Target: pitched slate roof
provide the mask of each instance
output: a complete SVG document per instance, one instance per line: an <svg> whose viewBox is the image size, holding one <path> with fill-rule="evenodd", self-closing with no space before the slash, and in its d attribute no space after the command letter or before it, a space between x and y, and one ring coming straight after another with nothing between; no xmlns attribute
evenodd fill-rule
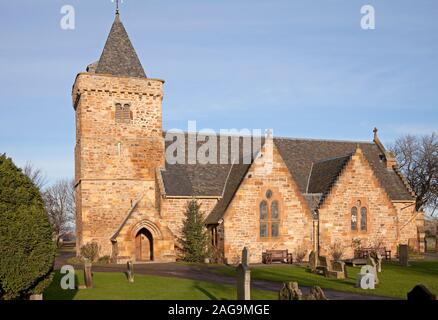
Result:
<svg viewBox="0 0 438 320"><path fill-rule="evenodd" d="M312 164L311 170L309 175L307 188L306 193L315 194L323 194L329 191L331 187L336 180L342 169L350 159L352 155L346 156L329 159L316 162Z"/></svg>
<svg viewBox="0 0 438 320"><path fill-rule="evenodd" d="M240 185L249 169L251 165L234 164L229 172L229 176L224 188L223 195L206 219L205 224L214 224L218 222L223 216L227 208L231 202Z"/></svg>
<svg viewBox="0 0 438 320"><path fill-rule="evenodd" d="M280 138L274 141L282 157L303 194L307 192L307 185L311 172L312 164L329 159L347 157L354 153L358 145L361 148L365 157L369 163L379 181L392 200L412 200L412 196L400 177L395 171L387 168L385 163L382 159L382 152L376 144L372 142L356 142L342 141L316 140L296 139Z"/></svg>
<svg viewBox="0 0 438 320"><path fill-rule="evenodd" d="M386 168L386 163L382 159L382 151L374 142L356 142L281 138L274 138L274 143L308 204L311 210L317 209L323 199L324 194L327 193L358 146L362 149L364 155L384 189L392 200L413 200L413 197L397 172ZM208 164L178 164L172 165L166 164L166 168L162 173L163 180L167 196L192 196L196 197L209 196L216 196L220 200L207 218L206 223L211 224L217 223L221 219L251 165L240 163L222 165ZM231 138L228 142L228 150L230 150ZM240 159L245 156L241 150ZM239 144L242 151L242 139ZM218 148L220 151L219 138L218 140Z"/></svg>
<svg viewBox="0 0 438 320"><path fill-rule="evenodd" d="M126 31L122 22L121 22L119 14L117 14L108 37L102 54L95 70L95 73L100 74L108 74L116 76L122 76L146 78L146 75L139 59Z"/></svg>
<svg viewBox="0 0 438 320"><path fill-rule="evenodd" d="M252 162L253 155L251 150L244 150L242 136L235 139L238 154L233 154L232 147L234 137L230 136L218 136L216 142L217 145L216 164L202 164L198 163L194 164L169 164L167 161L165 168L161 173L164 185L165 193L168 196L201 197L222 197L227 183L243 178L239 173L249 167ZM221 147L224 146L228 149L228 157L224 164L220 164ZM177 135L185 140L185 159L188 159L188 152L189 134ZM263 142L261 138L258 144L252 137L250 142L254 147L255 152L259 151ZM166 149L174 142L172 141L166 141ZM197 151L201 146L203 142L197 142Z"/></svg>
<svg viewBox="0 0 438 320"><path fill-rule="evenodd" d="M274 138L274 143L300 190L309 207L312 211L318 208L325 195L330 189L358 146L362 149L363 153L384 189L392 200L414 200L412 195L402 180L398 172L386 168L386 164L382 159L382 152L378 145L372 142L359 142L279 138ZM264 139L260 143L260 147L255 148L251 154L244 154L242 138L239 138L239 159L237 163L231 159L231 137L227 137L225 145L228 149L229 159L228 164L166 164L166 168L162 173L166 196L207 197L217 197L219 201L206 220L207 225L217 223L222 217L249 169L251 161L259 151ZM217 140L218 151L217 156L218 163L221 149L220 136ZM185 133L186 149L186 160L188 139ZM166 141L167 148L173 141ZM197 149L203 144L198 143ZM242 159L246 159L245 164Z"/></svg>

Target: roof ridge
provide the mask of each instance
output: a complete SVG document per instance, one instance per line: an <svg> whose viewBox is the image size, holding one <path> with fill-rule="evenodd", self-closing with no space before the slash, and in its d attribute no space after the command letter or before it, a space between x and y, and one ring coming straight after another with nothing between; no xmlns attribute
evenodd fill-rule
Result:
<svg viewBox="0 0 438 320"><path fill-rule="evenodd" d="M329 142L348 143L355 143L368 144L372 145L375 143L371 141L347 140L328 139L310 138L299 138L291 137L279 136L275 136L274 139L281 140L289 140L302 141Z"/></svg>
<svg viewBox="0 0 438 320"><path fill-rule="evenodd" d="M314 141L327 142L350 143L356 143L374 145L373 141L348 140L327 139L313 138L299 138L295 137L277 136L273 136L274 141L275 140L281 140L310 141ZM216 137L217 136L221 136L234 137L234 136L241 137L256 137L267 138L262 134L261 136L247 135L228 133L230 134L220 134L220 132L215 132ZM197 134L201 133L200 131L192 132L183 131L178 129L177 130L179 131L174 131L175 134ZM166 134L168 132L172 132L172 128L168 130L163 130L163 134ZM207 134L209 133L204 133Z"/></svg>

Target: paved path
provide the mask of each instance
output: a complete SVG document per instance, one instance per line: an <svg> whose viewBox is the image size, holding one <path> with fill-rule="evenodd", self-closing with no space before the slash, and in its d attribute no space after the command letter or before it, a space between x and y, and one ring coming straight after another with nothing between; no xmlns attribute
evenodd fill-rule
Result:
<svg viewBox="0 0 438 320"><path fill-rule="evenodd" d="M218 274L211 272L211 267L204 267L201 265L193 265L177 263L144 263L140 264L135 264L135 273L140 274L173 277L196 280L223 284L236 285L235 278ZM329 300L390 300L390 298L367 295L337 291L328 289L323 290ZM251 287L262 290L277 292L281 289L281 284L275 282L260 280L251 280ZM93 271L100 272L126 272L126 265L109 264L107 265L97 265L93 266ZM60 252L56 260L55 266L58 270L62 265L68 264L67 259L73 256L73 254ZM310 287L299 286L303 293L306 294L310 291ZM81 266L76 267L81 268Z"/></svg>

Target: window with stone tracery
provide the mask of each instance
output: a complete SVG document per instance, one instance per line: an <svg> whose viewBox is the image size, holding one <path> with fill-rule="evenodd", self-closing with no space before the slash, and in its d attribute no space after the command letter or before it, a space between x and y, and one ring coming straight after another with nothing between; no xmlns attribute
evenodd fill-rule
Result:
<svg viewBox="0 0 438 320"><path fill-rule="evenodd" d="M273 193L271 190L267 190L265 194L266 200L262 200L259 205L260 221L260 238L274 238L279 237L280 233L280 206L278 200L274 200Z"/></svg>
<svg viewBox="0 0 438 320"><path fill-rule="evenodd" d="M351 209L351 229L352 231L356 231L360 228L361 231L367 231L367 220L368 210L365 204L363 204L361 200L357 200L355 204Z"/></svg>

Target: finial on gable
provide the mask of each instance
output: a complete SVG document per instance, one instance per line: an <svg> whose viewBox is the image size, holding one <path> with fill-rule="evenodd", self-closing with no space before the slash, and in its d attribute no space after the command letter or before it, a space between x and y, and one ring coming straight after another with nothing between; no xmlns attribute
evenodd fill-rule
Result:
<svg viewBox="0 0 438 320"><path fill-rule="evenodd" d="M381 155L384 160L386 164L387 169L388 169L392 170L394 166L398 165L397 164L396 158L394 154L390 151L386 150L386 149L380 140L377 133L378 133L378 129L376 128L375 127L373 131L374 135L374 143L377 145L381 152Z"/></svg>
<svg viewBox="0 0 438 320"><path fill-rule="evenodd" d="M374 135L374 140L378 140L378 134L377 136L378 131L379 130L375 127L373 131Z"/></svg>

